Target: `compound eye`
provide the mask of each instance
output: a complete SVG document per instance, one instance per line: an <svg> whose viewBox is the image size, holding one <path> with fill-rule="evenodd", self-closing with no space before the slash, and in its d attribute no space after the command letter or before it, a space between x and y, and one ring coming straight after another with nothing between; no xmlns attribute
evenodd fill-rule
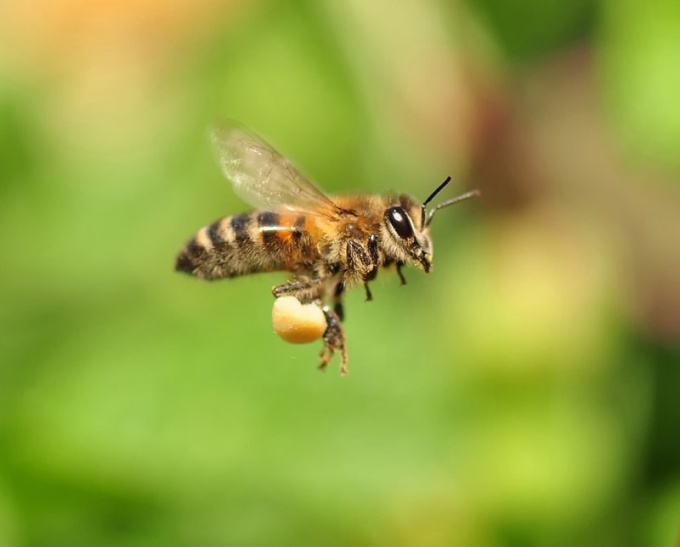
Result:
<svg viewBox="0 0 680 547"><path fill-rule="evenodd" d="M409 218L403 208L399 207L392 207L386 211L385 215L391 225L399 236L403 239L413 238L414 235Z"/></svg>

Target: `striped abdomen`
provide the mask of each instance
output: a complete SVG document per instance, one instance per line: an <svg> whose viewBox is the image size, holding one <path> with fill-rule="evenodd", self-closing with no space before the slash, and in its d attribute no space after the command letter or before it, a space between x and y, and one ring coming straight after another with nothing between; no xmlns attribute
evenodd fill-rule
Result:
<svg viewBox="0 0 680 547"><path fill-rule="evenodd" d="M286 270L294 272L304 270L319 259L315 246L311 242L306 218L296 213L284 212L255 212L253 213L226 217L204 227L189 241L178 255L175 268L208 280L226 278L252 273Z"/></svg>

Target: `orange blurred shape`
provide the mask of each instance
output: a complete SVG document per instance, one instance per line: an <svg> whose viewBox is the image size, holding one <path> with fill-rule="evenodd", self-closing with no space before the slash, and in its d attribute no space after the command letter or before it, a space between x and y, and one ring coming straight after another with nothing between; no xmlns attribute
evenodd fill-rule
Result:
<svg viewBox="0 0 680 547"><path fill-rule="evenodd" d="M138 54L155 49L174 49L208 32L216 23L230 17L242 3L238 0L205 0L194 2L183 0L123 0L99 2L92 2L85 0L37 0L29 2L5 2L0 5L0 43L13 68L19 72L48 71L76 62L85 54L91 54L93 49L101 51L111 47L131 50Z"/></svg>

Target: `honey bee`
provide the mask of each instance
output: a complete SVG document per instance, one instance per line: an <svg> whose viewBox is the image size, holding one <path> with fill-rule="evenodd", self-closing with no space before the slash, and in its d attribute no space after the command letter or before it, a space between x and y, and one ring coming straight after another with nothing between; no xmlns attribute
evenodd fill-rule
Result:
<svg viewBox="0 0 680 547"><path fill-rule="evenodd" d="M382 195L356 194L329 197L302 175L292 164L258 136L238 126L224 126L215 130L212 137L223 173L232 184L237 195L258 209L254 212L225 217L201 228L186 244L177 256L175 269L205 280L232 278L252 273L282 271L293 274L286 283L272 287L274 297L293 296L304 303L316 302L323 309L327 324L320 368L325 369L336 351L341 353L341 373L346 373L347 354L342 323L344 316L342 298L345 291L355 285L363 285L368 302L373 299L368 283L376 278L379 268L394 266L402 285L407 284L401 268L409 263L428 273L432 270L433 247L429 227L437 210L480 194L474 190L445 201L427 211L426 206L452 180L448 176L422 204L406 194Z"/></svg>

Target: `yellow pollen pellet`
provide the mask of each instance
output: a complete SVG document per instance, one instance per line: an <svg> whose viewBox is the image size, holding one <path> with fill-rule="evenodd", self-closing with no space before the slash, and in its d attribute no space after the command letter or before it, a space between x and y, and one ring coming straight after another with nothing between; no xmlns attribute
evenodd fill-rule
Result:
<svg viewBox="0 0 680 547"><path fill-rule="evenodd" d="M285 341L298 344L313 342L322 337L327 327L326 318L321 308L314 303L303 304L296 298L292 296L283 296L275 300L272 311L272 323L275 333Z"/></svg>

